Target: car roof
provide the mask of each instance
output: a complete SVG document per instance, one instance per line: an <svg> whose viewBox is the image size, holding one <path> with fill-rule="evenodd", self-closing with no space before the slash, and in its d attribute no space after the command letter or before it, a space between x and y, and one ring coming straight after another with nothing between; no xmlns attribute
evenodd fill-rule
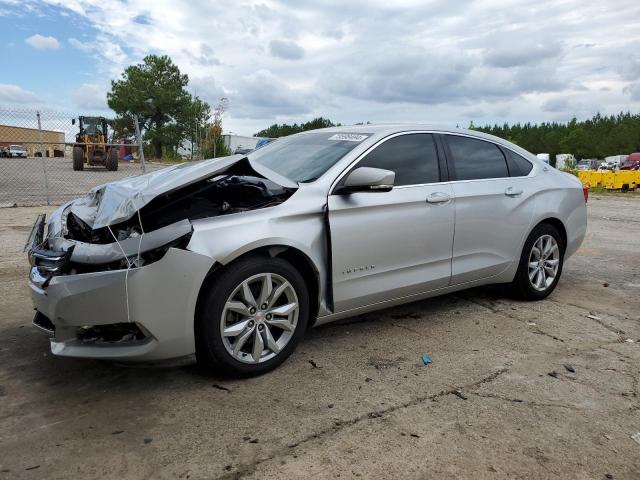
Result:
<svg viewBox="0 0 640 480"><path fill-rule="evenodd" d="M381 123L377 124L369 123L371 124L353 125L347 125L323 128L315 131L340 132L363 132L376 134L381 133L393 133L414 130L422 130L450 132L467 132L478 133L473 131L458 128L452 129L445 127L431 124L413 123Z"/></svg>
<svg viewBox="0 0 640 480"><path fill-rule="evenodd" d="M299 134L318 132L333 132L365 133L372 134L375 138L371 139L376 141L383 137L397 133L416 131L427 131L439 133L457 134L475 137L497 143L509 148L526 157L531 160L537 158L532 153L508 141L498 137L478 131L461 128L455 128L430 124L412 123L391 123L387 124L371 124L331 127L303 132Z"/></svg>

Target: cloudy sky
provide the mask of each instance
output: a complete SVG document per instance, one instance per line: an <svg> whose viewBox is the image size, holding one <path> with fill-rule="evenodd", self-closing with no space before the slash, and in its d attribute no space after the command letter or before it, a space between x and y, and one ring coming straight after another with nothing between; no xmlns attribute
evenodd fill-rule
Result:
<svg viewBox="0 0 640 480"><path fill-rule="evenodd" d="M640 113L640 1L520 0L453 1L435 0L302 0L215 1L109 0L0 0L1 53L0 104L108 114L105 96L111 80L118 77L127 65L140 62L146 53L168 54L190 78L190 90L213 104L222 96L228 97L230 105L224 124L225 130L249 135L275 122L304 121L321 115L343 123L409 121L465 126L469 123L560 120L629 110Z"/></svg>

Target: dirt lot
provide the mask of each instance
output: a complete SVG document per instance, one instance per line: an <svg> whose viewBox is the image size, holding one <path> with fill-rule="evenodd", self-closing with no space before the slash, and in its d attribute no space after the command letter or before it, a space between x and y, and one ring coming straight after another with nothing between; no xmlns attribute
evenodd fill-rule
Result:
<svg viewBox="0 0 640 480"><path fill-rule="evenodd" d="M29 158L0 158L0 207L39 205L47 205L47 196L51 204L60 204L84 194L94 186L98 185L141 173L141 165L136 163L120 162L118 171L108 171L104 166L86 166L84 171L73 171L71 158L39 158L31 157ZM165 165L147 163L147 171L153 171Z"/></svg>
<svg viewBox="0 0 640 480"><path fill-rule="evenodd" d="M483 288L416 303L314 329L286 364L269 375L247 380L226 381L192 367L164 369L126 368L112 364L55 358L48 352L48 341L30 327L32 313L27 291L25 262L21 248L37 209L0 209L0 299L0 478L193 478L509 478L640 479L640 198L602 196L589 200L589 232L581 250L569 260L558 288L549 299L536 303L519 303L504 297L501 288ZM426 367L419 359L426 352L434 362Z"/></svg>

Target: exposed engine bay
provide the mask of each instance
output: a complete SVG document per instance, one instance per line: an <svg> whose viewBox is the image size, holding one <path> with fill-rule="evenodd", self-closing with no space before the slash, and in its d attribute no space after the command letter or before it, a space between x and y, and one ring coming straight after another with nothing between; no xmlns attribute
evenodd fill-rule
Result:
<svg viewBox="0 0 640 480"><path fill-rule="evenodd" d="M258 177L254 175L223 174L212 177L157 197L139 211L139 214L124 222L111 226L93 229L81 219L72 213L68 214L66 238L89 243L105 244L114 242L114 236L120 241L170 225L184 219L192 220L242 212L278 205L290 197L293 192L267 179Z"/></svg>
<svg viewBox="0 0 640 480"><path fill-rule="evenodd" d="M33 265L45 279L55 275L83 273L137 267L159 260L169 248L186 248L193 231L191 221L259 209L277 205L288 199L297 189L290 186L285 187L257 172L246 158L201 176L163 191L153 184L154 180L163 186L188 171L190 167L163 172L165 178L149 177L146 191L141 187L140 192L154 191L148 185L156 188L153 197L149 195L144 204L125 220L95 228L94 220L101 210L105 190L97 188L86 197L68 205L60 215L55 226L50 222L46 238L41 226L38 241L32 241L30 256ZM116 204L116 209L124 206L130 209L131 199L115 197L123 203ZM119 184L106 184L116 190Z"/></svg>

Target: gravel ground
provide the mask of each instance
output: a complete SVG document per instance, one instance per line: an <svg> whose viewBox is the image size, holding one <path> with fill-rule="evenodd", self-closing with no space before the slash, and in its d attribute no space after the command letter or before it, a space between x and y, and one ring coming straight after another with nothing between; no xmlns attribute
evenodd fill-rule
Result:
<svg viewBox="0 0 640 480"><path fill-rule="evenodd" d="M66 202L84 194L94 186L131 176L141 174L141 165L120 161L118 171L108 171L104 166L85 166L84 171L74 171L71 158L58 157L54 158L35 158L0 158L0 207L39 205L45 205L49 203L53 205ZM147 163L147 171L158 170L166 165Z"/></svg>
<svg viewBox="0 0 640 480"><path fill-rule="evenodd" d="M192 367L155 369L122 367L114 364L52 357L47 340L30 327L32 312L27 290L23 243L38 208L0 209L0 299L0 478L116 478L455 478L488 478L639 479L640 471L640 198L592 196L589 203L589 230L581 250L568 261L557 290L545 302L523 303L506 298L499 287L481 288L390 309L314 329L281 368L260 378L226 381ZM428 353L434 363L424 366L419 357Z"/></svg>

